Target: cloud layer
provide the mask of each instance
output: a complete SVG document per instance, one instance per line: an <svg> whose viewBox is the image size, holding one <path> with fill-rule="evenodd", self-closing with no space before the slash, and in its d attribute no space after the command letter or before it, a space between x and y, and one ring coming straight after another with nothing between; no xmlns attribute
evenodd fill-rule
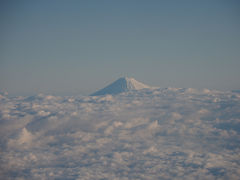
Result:
<svg viewBox="0 0 240 180"><path fill-rule="evenodd" d="M3 94L0 97L0 152L0 179L114 179L239 179L240 173L240 94L236 92L222 92L205 90L166 88L162 89L134 91L117 95L95 96L59 97L39 94L31 97L17 97L11 98Z"/></svg>

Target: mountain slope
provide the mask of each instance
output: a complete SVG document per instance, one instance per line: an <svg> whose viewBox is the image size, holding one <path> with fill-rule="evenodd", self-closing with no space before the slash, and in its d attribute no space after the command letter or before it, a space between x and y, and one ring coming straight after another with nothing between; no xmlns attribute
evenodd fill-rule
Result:
<svg viewBox="0 0 240 180"><path fill-rule="evenodd" d="M90 95L95 96L109 94L117 94L123 92L125 92L131 90L138 90L147 88L151 88L151 87L135 80L134 78L122 77L117 80L104 88Z"/></svg>

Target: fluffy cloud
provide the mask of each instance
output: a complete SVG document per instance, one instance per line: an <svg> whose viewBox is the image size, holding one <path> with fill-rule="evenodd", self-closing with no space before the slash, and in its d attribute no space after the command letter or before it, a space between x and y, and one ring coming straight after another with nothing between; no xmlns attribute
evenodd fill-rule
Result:
<svg viewBox="0 0 240 180"><path fill-rule="evenodd" d="M0 148L1 152L0 179L136 179L238 179L240 175L240 97L238 93L203 90L171 88L155 89L151 91L135 91L114 96L108 95L104 96L62 97L40 95L28 97L17 97L11 98L4 94L0 95Z"/></svg>

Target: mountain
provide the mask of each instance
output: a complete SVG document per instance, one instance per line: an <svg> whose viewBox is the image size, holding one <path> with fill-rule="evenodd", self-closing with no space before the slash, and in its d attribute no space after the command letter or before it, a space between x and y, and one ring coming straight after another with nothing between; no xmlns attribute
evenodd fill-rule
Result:
<svg viewBox="0 0 240 180"><path fill-rule="evenodd" d="M116 94L132 90L138 90L148 88L153 88L151 87L140 82L139 82L133 78L123 77L121 78L120 78L104 88L90 95L95 96L109 94Z"/></svg>

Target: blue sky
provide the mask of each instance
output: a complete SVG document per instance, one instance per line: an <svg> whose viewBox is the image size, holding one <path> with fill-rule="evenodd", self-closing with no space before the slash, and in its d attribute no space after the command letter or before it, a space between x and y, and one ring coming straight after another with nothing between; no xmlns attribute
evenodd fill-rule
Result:
<svg viewBox="0 0 240 180"><path fill-rule="evenodd" d="M129 76L150 85L164 87L181 87L204 88L223 90L240 89L240 5L239 1L223 1L219 0L205 1L135 1L131 0L125 1L64 1L58 0L44 1L13 1L1 1L0 10L0 91L9 91L9 94L20 95L43 93L60 95L89 94L122 76Z"/></svg>

